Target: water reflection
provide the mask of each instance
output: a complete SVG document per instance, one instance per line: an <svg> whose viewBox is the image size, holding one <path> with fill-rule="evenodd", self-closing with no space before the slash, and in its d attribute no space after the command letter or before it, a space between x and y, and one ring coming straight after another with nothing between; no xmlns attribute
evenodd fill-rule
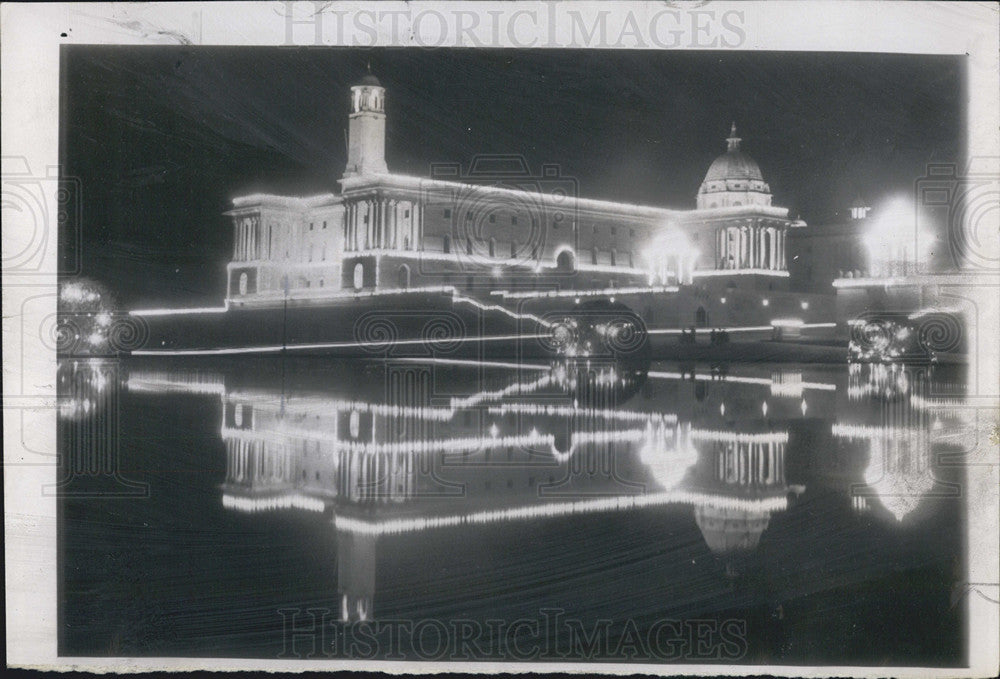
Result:
<svg viewBox="0 0 1000 679"><path fill-rule="evenodd" d="M887 527L926 520L940 505L925 499L950 496L952 487L936 478L935 455L965 420L960 398L940 398L949 383L933 368L869 365L836 368L638 364L564 361L549 364L403 360L372 364L315 362L284 362L192 364L116 364L116 377L97 364L67 363L59 368L64 422L98 421L107 398L123 399L141 409L147 398L208 399L219 407L200 410L214 419L225 457L225 476L218 490L222 509L235 515L313 515L328 520L336 539L336 595L340 618L348 622L382 617L377 574L381 559L420 547L403 536L435 536L507 525L519 526L561 519L573 522L664 508L692 520L723 581L741 578L754 569L753 557L779 517L825 492L838 497L858 521L876 521ZM781 539L794 549L795 536L782 527Z"/></svg>

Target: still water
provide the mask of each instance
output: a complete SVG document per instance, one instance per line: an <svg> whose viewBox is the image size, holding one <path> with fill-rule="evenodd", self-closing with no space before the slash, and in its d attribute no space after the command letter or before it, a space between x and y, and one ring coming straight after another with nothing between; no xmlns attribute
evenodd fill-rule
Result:
<svg viewBox="0 0 1000 679"><path fill-rule="evenodd" d="M810 664L962 665L964 656L963 548L961 375L940 367L652 364L434 361L338 361L277 358L262 360L63 362L60 367L60 652L64 655L405 658Z"/></svg>

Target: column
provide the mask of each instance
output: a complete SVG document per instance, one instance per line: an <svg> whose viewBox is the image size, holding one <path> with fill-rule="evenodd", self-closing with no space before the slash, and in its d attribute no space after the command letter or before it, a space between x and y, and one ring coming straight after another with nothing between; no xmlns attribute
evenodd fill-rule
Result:
<svg viewBox="0 0 1000 679"><path fill-rule="evenodd" d="M378 198L375 203L376 216L376 236L375 240L377 244L377 249L384 249L385 245L385 217L384 202Z"/></svg>
<svg viewBox="0 0 1000 679"><path fill-rule="evenodd" d="M365 236L364 244L362 249L367 250L373 247L374 211L374 202L370 200L365 200L366 213Z"/></svg>
<svg viewBox="0 0 1000 679"><path fill-rule="evenodd" d="M345 205L344 226L343 233L344 245L343 249L347 252L352 250L351 240L352 236L352 226L353 206L352 202Z"/></svg>
<svg viewBox="0 0 1000 679"><path fill-rule="evenodd" d="M423 239L424 233L424 206L423 201L420 201L418 208L415 208L414 213L415 215L419 215L419 219L415 227L416 229L416 234L414 242L416 247L419 251L423 251L424 247Z"/></svg>

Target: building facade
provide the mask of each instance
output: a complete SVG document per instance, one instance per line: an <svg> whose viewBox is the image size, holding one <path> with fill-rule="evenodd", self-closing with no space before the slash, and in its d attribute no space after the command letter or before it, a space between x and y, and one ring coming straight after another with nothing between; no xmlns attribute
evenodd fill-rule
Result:
<svg viewBox="0 0 1000 679"><path fill-rule="evenodd" d="M385 163L386 89L370 73L351 89L347 162L338 192L303 198L257 194L235 198L229 215L233 218L235 239L232 261L228 265L227 306L320 302L367 293L400 293L451 288L470 295L488 295L497 291L649 289L663 295L665 288L709 290L788 291L788 234L805 223L789 218L787 209L772 205L771 192L757 164L741 150L734 124L726 152L712 163L696 198L696 209L681 210L581 198L573 183L548 166L537 176L511 158L484 159L515 164L513 169L479 171L480 158L464 177L458 169L428 179L392 173Z"/></svg>

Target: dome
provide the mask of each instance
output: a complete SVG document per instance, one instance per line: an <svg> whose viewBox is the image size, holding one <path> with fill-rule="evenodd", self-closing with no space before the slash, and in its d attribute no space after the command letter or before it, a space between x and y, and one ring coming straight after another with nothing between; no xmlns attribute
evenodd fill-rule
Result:
<svg viewBox="0 0 1000 679"><path fill-rule="evenodd" d="M359 84L361 86L369 86L382 87L382 86L378 78L370 73L362 78Z"/></svg>
<svg viewBox="0 0 1000 679"><path fill-rule="evenodd" d="M754 180L763 181L763 177L757 163L751 158L737 148L728 151L714 160L705 177L705 182L730 180Z"/></svg>
<svg viewBox="0 0 1000 679"><path fill-rule="evenodd" d="M771 205L770 188L764 180L758 164L749 156L740 150L741 139L737 137L735 124L733 122L726 152L715 159L709 168L699 190L698 201L698 209L747 205Z"/></svg>

